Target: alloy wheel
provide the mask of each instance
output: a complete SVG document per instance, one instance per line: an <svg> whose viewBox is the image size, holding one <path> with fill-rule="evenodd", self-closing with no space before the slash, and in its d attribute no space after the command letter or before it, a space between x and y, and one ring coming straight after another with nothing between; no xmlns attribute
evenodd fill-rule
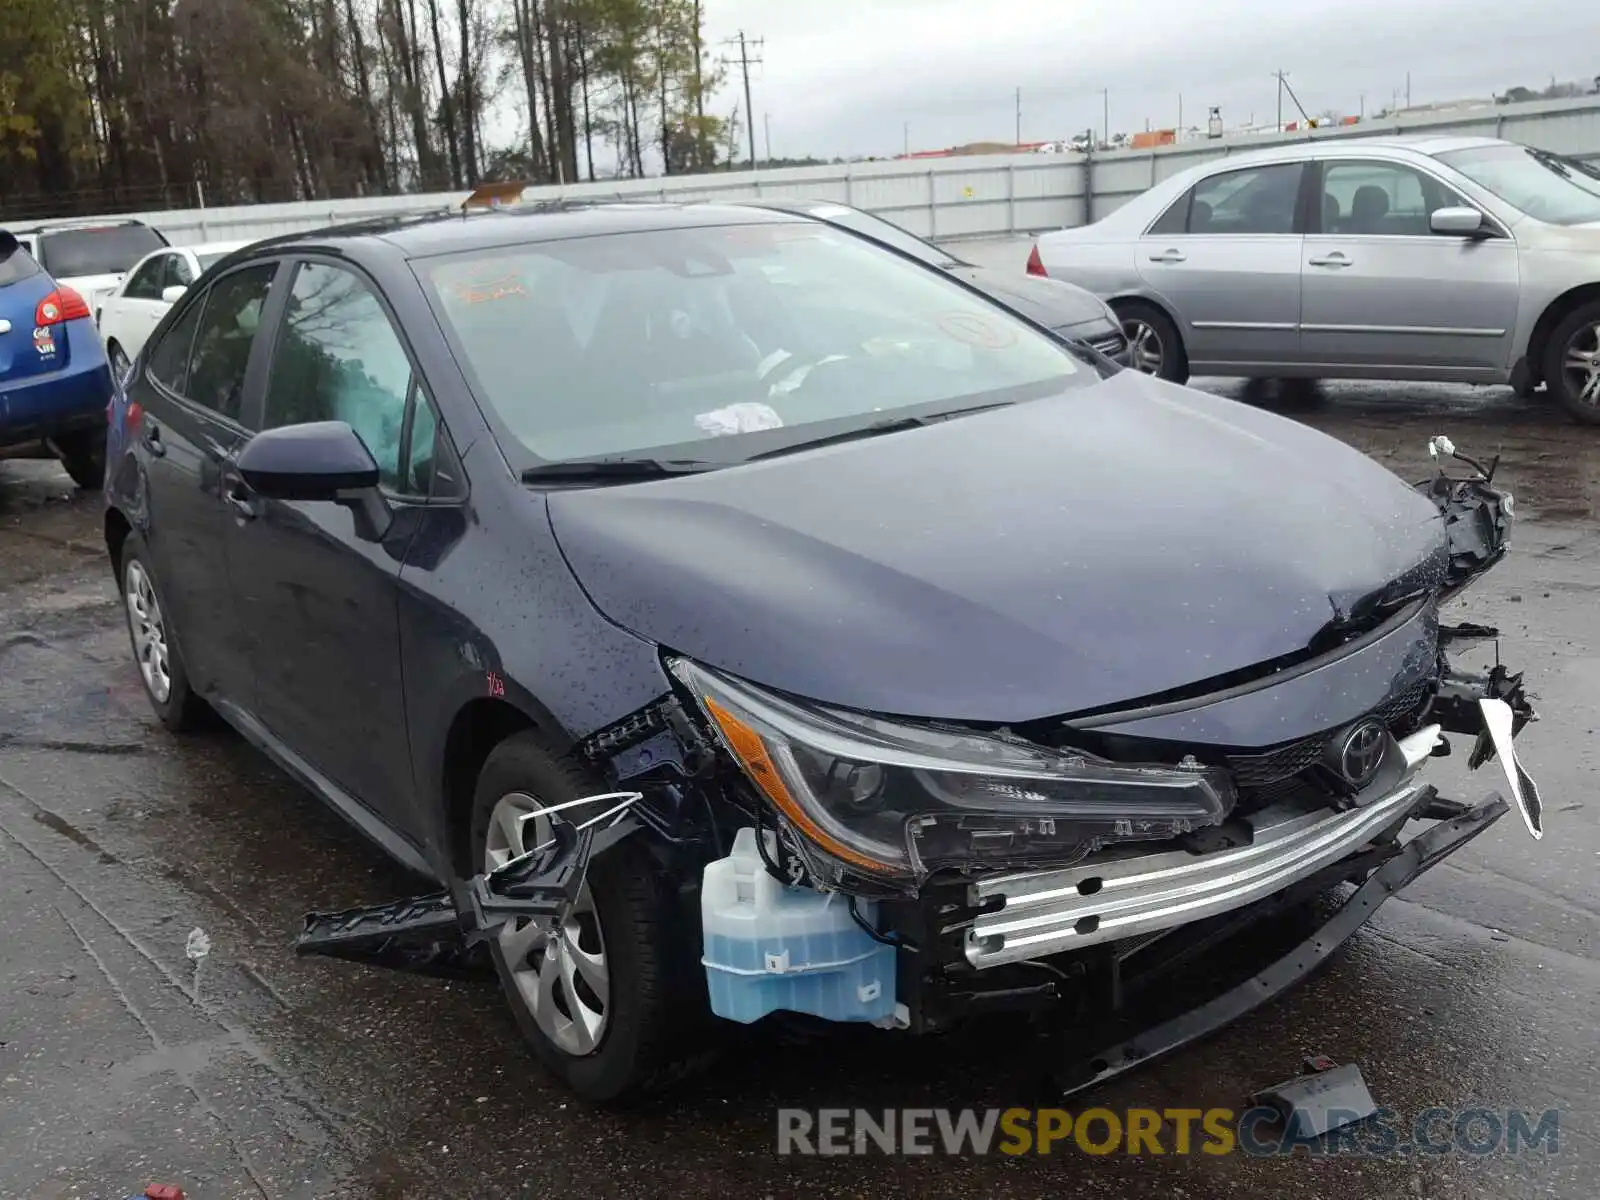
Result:
<svg viewBox="0 0 1600 1200"><path fill-rule="evenodd" d="M162 611L149 576L141 562L134 560L128 565L125 577L125 596L136 659L148 691L158 704L165 704L171 695L171 678L167 636Z"/></svg>
<svg viewBox="0 0 1600 1200"><path fill-rule="evenodd" d="M1600 322L1579 327L1568 340L1562 359L1562 371L1566 378L1569 394L1582 404L1600 408Z"/></svg>
<svg viewBox="0 0 1600 1200"><path fill-rule="evenodd" d="M1146 320L1135 317L1123 321L1122 327L1129 344L1129 362L1136 371L1151 375L1161 375L1164 359L1164 347L1159 332Z"/></svg>
<svg viewBox="0 0 1600 1200"><path fill-rule="evenodd" d="M603 1037L609 1018L609 974L604 941L589 884L585 882L557 934L549 937L532 921L508 924L499 937L499 947L520 995L540 1030L559 1049L578 1058L595 1052ZM490 818L483 854L483 869L487 872L546 844L551 836L551 821L538 799L523 793L510 793L497 801Z"/></svg>

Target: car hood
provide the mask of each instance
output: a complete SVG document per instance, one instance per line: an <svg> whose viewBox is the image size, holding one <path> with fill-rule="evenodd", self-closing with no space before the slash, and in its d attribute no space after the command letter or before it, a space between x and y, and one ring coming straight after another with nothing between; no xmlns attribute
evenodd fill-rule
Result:
<svg viewBox="0 0 1600 1200"><path fill-rule="evenodd" d="M756 683L841 706L898 715L986 722L1012 722L1099 709L1162 694L1305 651L1314 637L1375 593L1431 586L1443 575L1445 535L1434 505L1387 470L1341 443L1289 420L1128 371L1089 388L925 427L688 477L550 493L549 518L570 566L600 612L635 634Z"/></svg>
<svg viewBox="0 0 1600 1200"><path fill-rule="evenodd" d="M1074 285L1061 281L973 266L963 266L950 271L1033 320L1054 330L1094 321L1116 326L1108 318L1105 304L1092 294Z"/></svg>

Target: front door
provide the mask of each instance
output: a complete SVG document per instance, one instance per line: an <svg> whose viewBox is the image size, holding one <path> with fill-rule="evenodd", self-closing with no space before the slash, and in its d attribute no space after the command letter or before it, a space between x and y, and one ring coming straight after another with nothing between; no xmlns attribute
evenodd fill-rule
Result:
<svg viewBox="0 0 1600 1200"><path fill-rule="evenodd" d="M1308 362L1343 368L1376 369L1402 374L1502 377L1509 366L1519 300L1519 271L1516 245L1508 235L1477 239L1431 233L1430 214L1443 207L1474 207L1434 176L1403 163L1378 160L1332 160L1322 163L1322 210L1305 240L1302 273L1302 352Z"/></svg>
<svg viewBox="0 0 1600 1200"><path fill-rule="evenodd" d="M129 383L129 398L141 407L135 452L144 474L148 542L160 590L192 685L202 695L247 705L253 688L253 670L242 639L226 555L232 519L222 482L232 456L247 434L239 418L256 325L279 265L263 262L227 274L187 305L152 348L145 371Z"/></svg>
<svg viewBox="0 0 1600 1200"><path fill-rule="evenodd" d="M295 268L255 424L262 430L318 420L345 420L357 431L380 466L382 486L401 513L385 540L376 543L358 537L350 511L333 503L268 500L255 494L236 476L228 484L238 512L232 528L230 553L242 618L250 636L256 683L254 715L274 736L345 794L402 829L410 821L412 788L399 649L397 580L414 522L405 518L405 492L400 455L414 375L405 347L370 283L344 266L305 260Z"/></svg>
<svg viewBox="0 0 1600 1200"><path fill-rule="evenodd" d="M1176 313L1193 374L1226 373L1233 369L1294 363L1299 350L1301 236L1297 221L1303 164L1287 163L1225 171L1201 180L1139 240L1137 267L1144 280Z"/></svg>

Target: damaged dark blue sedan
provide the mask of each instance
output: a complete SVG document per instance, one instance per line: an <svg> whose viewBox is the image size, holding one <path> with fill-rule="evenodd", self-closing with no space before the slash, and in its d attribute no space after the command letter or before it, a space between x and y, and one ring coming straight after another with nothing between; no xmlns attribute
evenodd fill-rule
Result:
<svg viewBox="0 0 1600 1200"><path fill-rule="evenodd" d="M153 334L111 407L104 528L140 671L155 711L175 731L215 713L441 892L307 919L301 950L424 968L485 945L532 1049L581 1096L620 1101L670 1080L723 1022L789 1013L923 1034L999 1009L1073 1031L1060 1087L1081 1088L1194 1038L1287 987L1326 956L1388 895L1516 806L1537 836L1540 801L1511 740L1533 715L1516 674L1462 672L1449 652L1494 630L1441 624L1440 604L1503 556L1512 502L1484 469L1436 439L1437 476L1413 488L1346 446L1291 421L1118 368L946 275L818 222L747 208L605 204L355 226L259 243L207 271ZM1307 945L1243 984L1120 1043L1084 1021L1116 1017L1125 996L1181 975L1253 919L1348 881L1357 888ZM1459 733L1474 765L1499 760L1504 791L1471 805L1438 795L1421 771Z"/></svg>

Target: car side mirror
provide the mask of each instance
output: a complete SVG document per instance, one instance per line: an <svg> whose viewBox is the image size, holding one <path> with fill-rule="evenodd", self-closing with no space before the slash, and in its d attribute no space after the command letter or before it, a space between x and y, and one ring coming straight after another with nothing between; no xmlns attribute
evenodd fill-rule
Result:
<svg viewBox="0 0 1600 1200"><path fill-rule="evenodd" d="M284 426L258 433L240 450L236 464L240 476L252 491L265 498L289 501L319 501L336 503L352 510L357 535L368 541L380 541L387 533L394 516L379 489L380 471L371 453L349 424L341 421L323 421Z"/></svg>
<svg viewBox="0 0 1600 1200"><path fill-rule="evenodd" d="M1437 234L1459 236L1487 236L1487 231L1483 214L1474 208L1463 206L1441 208L1432 212L1430 216L1430 229Z"/></svg>
<svg viewBox="0 0 1600 1200"><path fill-rule="evenodd" d="M187 288L182 285L171 285L163 289L161 296L163 303L174 304L186 294Z"/></svg>

